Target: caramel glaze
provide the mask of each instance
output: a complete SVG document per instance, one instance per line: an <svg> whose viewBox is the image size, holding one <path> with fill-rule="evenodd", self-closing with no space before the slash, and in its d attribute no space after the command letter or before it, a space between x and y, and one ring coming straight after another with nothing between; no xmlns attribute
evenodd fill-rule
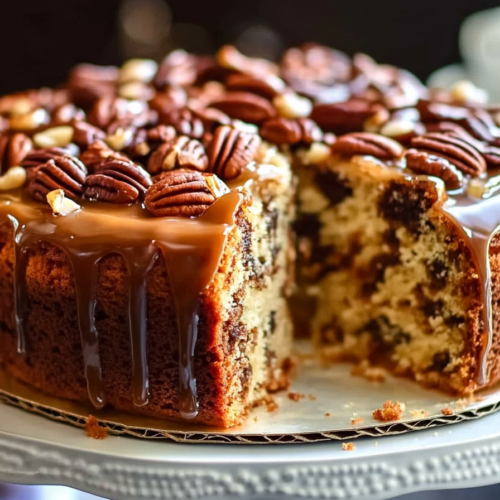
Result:
<svg viewBox="0 0 500 500"><path fill-rule="evenodd" d="M200 217L194 219L170 218L154 219L139 205L124 207L84 201L81 210L67 216L55 216L49 206L28 200L20 193L0 194L0 225L11 221L15 237L15 264L14 277L16 318L19 351L24 352L29 339L24 327L27 299L25 276L28 252L45 242L55 245L67 255L73 271L85 373L90 401L98 409L106 404L99 354L99 336L95 323L97 264L106 255L113 253L121 255L126 262L129 276L129 321L132 367L132 397L135 405L144 407L148 402L148 371L146 347L147 319L146 281L148 273L159 253L163 254L177 312L179 333L179 410L184 419L193 419L198 413L196 381L193 371L193 359L198 330L198 298L210 282L217 270L227 235L235 225L235 214L245 197L243 192L234 190L220 198Z"/></svg>

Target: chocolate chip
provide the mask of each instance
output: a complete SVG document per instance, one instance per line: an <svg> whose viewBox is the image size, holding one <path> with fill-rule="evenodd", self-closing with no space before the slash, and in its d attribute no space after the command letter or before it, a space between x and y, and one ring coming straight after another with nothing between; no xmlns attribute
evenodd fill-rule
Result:
<svg viewBox="0 0 500 500"><path fill-rule="evenodd" d="M439 290L443 288L446 284L449 270L445 262L440 259L436 258L432 260L427 262L427 272L428 276L431 281L431 285L434 290Z"/></svg>
<svg viewBox="0 0 500 500"><path fill-rule="evenodd" d="M427 369L430 371L443 371L449 363L450 361L450 356L449 352L445 351L437 353L433 356L433 360L431 366Z"/></svg>
<svg viewBox="0 0 500 500"><path fill-rule="evenodd" d="M347 197L352 196L353 191L346 180L341 178L338 173L327 170L317 172L314 178L314 181L316 185L329 200L331 206L339 204L344 201Z"/></svg>

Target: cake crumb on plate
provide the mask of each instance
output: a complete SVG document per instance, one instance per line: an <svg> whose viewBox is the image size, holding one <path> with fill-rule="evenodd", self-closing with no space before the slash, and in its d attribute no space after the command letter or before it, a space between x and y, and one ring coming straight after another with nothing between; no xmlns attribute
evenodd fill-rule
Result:
<svg viewBox="0 0 500 500"><path fill-rule="evenodd" d="M378 367L374 367L370 365L368 360L364 360L352 368L351 375L361 377L371 382L386 382L387 372L382 368Z"/></svg>
<svg viewBox="0 0 500 500"><path fill-rule="evenodd" d="M350 442L348 443L342 443L342 449L345 451L353 451L355 448L354 443Z"/></svg>
<svg viewBox="0 0 500 500"><path fill-rule="evenodd" d="M400 420L404 411L405 407L404 403L397 402L393 403L391 400L387 400L384 404L382 409L376 409L372 415L374 419L380 421L385 422L389 421Z"/></svg>
<svg viewBox="0 0 500 500"><path fill-rule="evenodd" d="M292 401L299 402L302 398L306 397L304 395L299 393L293 392L289 392L288 395L289 399L291 399Z"/></svg>
<svg viewBox="0 0 500 500"><path fill-rule="evenodd" d="M101 426L97 420L93 415L89 415L86 421L84 428L87 436L91 438L100 440L104 439L108 437L108 429L103 426Z"/></svg>
<svg viewBox="0 0 500 500"><path fill-rule="evenodd" d="M414 410L410 410L410 412L413 418L425 418L429 417L429 413L425 410L421 409L412 409Z"/></svg>
<svg viewBox="0 0 500 500"><path fill-rule="evenodd" d="M454 414L454 410L452 408L448 407L441 409L441 413L446 416L450 416Z"/></svg>
<svg viewBox="0 0 500 500"><path fill-rule="evenodd" d="M325 413L325 417L331 417L331 413L330 412L326 412L328 413Z"/></svg>
<svg viewBox="0 0 500 500"><path fill-rule="evenodd" d="M363 422L363 418L359 416L357 417L352 417L351 419L351 423L352 425L361 424Z"/></svg>

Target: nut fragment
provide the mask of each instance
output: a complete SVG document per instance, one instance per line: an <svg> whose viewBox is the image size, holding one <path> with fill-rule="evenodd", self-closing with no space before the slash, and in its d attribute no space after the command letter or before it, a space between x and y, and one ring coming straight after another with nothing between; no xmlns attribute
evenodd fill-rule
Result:
<svg viewBox="0 0 500 500"><path fill-rule="evenodd" d="M107 136L104 140L106 144L116 151L120 151L122 150L131 143L134 135L134 130L131 128L118 128L114 133Z"/></svg>
<svg viewBox="0 0 500 500"><path fill-rule="evenodd" d="M463 80L457 82L451 86L450 90L450 94L453 100L459 103L468 103L485 104L488 100L488 94L486 90L480 88L475 85L470 81Z"/></svg>
<svg viewBox="0 0 500 500"><path fill-rule="evenodd" d="M145 198L146 209L155 217L169 217L174 216L195 217L203 214L216 199L229 191L226 185L213 174L204 174L194 171L173 170L160 175L159 180L148 189Z"/></svg>
<svg viewBox="0 0 500 500"><path fill-rule="evenodd" d="M154 60L146 59L130 59L123 64L119 71L118 80L120 83L131 82L142 82L147 83L151 81L155 75L158 69L158 65Z"/></svg>
<svg viewBox="0 0 500 500"><path fill-rule="evenodd" d="M312 110L312 102L308 99L291 92L287 92L277 96L273 99L273 103L277 110L279 115L288 118L299 118L308 116Z"/></svg>
<svg viewBox="0 0 500 500"><path fill-rule="evenodd" d="M33 136L33 140L36 145L41 148L50 147L63 147L68 145L72 141L74 133L72 126L57 126L38 133Z"/></svg>
<svg viewBox="0 0 500 500"><path fill-rule="evenodd" d="M26 170L24 168L17 166L18 167L13 167L6 171L4 175L0 176L0 191L3 191L15 189L22 187L25 183L27 178Z"/></svg>
<svg viewBox="0 0 500 500"><path fill-rule="evenodd" d="M11 117L9 124L11 129L20 131L27 130L33 130L50 121L50 117L48 113L45 109L38 109L29 113L21 114L17 114Z"/></svg>
<svg viewBox="0 0 500 500"><path fill-rule="evenodd" d="M122 84L118 89L118 94L121 98L129 100L148 100L152 98L154 94L154 89L151 87L140 82L133 81Z"/></svg>
<svg viewBox="0 0 500 500"><path fill-rule="evenodd" d="M47 201L51 207L53 211L54 215L66 216L77 211L81 209L81 206L76 203L72 200L68 198L66 198L64 190L58 189L48 193L46 197Z"/></svg>

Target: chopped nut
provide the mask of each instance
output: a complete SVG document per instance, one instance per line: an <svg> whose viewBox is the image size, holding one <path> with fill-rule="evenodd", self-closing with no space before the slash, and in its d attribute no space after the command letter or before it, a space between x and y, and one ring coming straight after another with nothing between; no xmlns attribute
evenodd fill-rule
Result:
<svg viewBox="0 0 500 500"><path fill-rule="evenodd" d="M328 159L331 156L330 147L322 143L315 142L311 144L310 148L301 155L303 160L304 164L317 164L322 162Z"/></svg>
<svg viewBox="0 0 500 500"><path fill-rule="evenodd" d="M208 189L210 190L216 200L225 194L229 193L230 191L229 187L224 183L215 175L205 177Z"/></svg>
<svg viewBox="0 0 500 500"><path fill-rule="evenodd" d="M389 137L399 137L408 134L412 133L415 129L415 123L409 120L398 119L387 122L380 130L380 134Z"/></svg>
<svg viewBox="0 0 500 500"><path fill-rule="evenodd" d="M24 168L15 166L9 169L4 175L0 177L0 191L3 191L20 188L25 184L27 176L26 170Z"/></svg>
<svg viewBox="0 0 500 500"><path fill-rule="evenodd" d="M384 404L382 409L378 409L374 411L372 415L374 419L383 422L396 420L400 420L402 416L405 406L403 403L397 402L393 404L391 400L387 400Z"/></svg>
<svg viewBox="0 0 500 500"><path fill-rule="evenodd" d="M116 151L121 151L125 147L129 145L132 141L134 133L132 129L126 128L118 128L115 133L107 136L105 140L106 144L110 147Z"/></svg>
<svg viewBox="0 0 500 500"><path fill-rule="evenodd" d="M118 81L122 83L125 82L143 82L147 83L151 81L155 75L158 69L158 65L154 60L146 59L131 59L124 63L120 70L118 77Z"/></svg>
<svg viewBox="0 0 500 500"><path fill-rule="evenodd" d="M441 409L441 413L446 416L450 416L454 414L454 410L452 408L448 407Z"/></svg>
<svg viewBox="0 0 500 500"><path fill-rule="evenodd" d="M62 126L54 127L38 133L33 136L33 140L36 145L41 148L59 147L63 147L68 145L73 140L74 131L72 126Z"/></svg>
<svg viewBox="0 0 500 500"><path fill-rule="evenodd" d="M291 92L287 92L277 96L273 99L273 103L280 116L291 119L309 116L312 110L312 102L308 99Z"/></svg>
<svg viewBox="0 0 500 500"><path fill-rule="evenodd" d="M342 449L345 451L351 451L355 450L355 448L354 443L350 442L348 443L342 443Z"/></svg>
<svg viewBox="0 0 500 500"><path fill-rule="evenodd" d="M457 81L450 89L450 93L452 98L456 101L462 103L470 103L485 104L488 100L488 94L486 90L479 88L470 81Z"/></svg>
<svg viewBox="0 0 500 500"><path fill-rule="evenodd" d="M119 87L118 92L119 96L123 98L128 100L132 100L149 99L153 97L154 93L151 87L149 87L143 83L134 81L123 84Z"/></svg>
<svg viewBox="0 0 500 500"><path fill-rule="evenodd" d="M380 131L380 127L385 123L387 119L387 115L381 113L377 113L367 119L363 124L363 129L365 132L376 133Z"/></svg>
<svg viewBox="0 0 500 500"><path fill-rule="evenodd" d="M12 115L23 115L29 113L33 108L33 102L27 97L18 97L13 101L8 113Z"/></svg>
<svg viewBox="0 0 500 500"><path fill-rule="evenodd" d="M19 114L13 115L10 119L9 124L11 129L16 130L32 130L37 128L41 125L49 122L49 115L45 109L37 109L35 111L23 114Z"/></svg>
<svg viewBox="0 0 500 500"><path fill-rule="evenodd" d="M104 439L108 437L108 429L100 425L96 418L90 414L84 427L87 436L91 438L100 440Z"/></svg>
<svg viewBox="0 0 500 500"><path fill-rule="evenodd" d="M53 211L54 215L58 215L65 216L77 211L82 207L70 199L65 197L65 192L61 189L51 191L51 192L47 194L47 200L51 207Z"/></svg>

